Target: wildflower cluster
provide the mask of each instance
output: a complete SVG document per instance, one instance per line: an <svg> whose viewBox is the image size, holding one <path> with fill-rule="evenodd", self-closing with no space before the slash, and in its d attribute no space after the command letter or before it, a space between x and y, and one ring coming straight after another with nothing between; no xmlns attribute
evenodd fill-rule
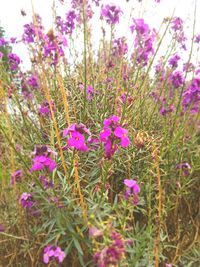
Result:
<svg viewBox="0 0 200 267"><path fill-rule="evenodd" d="M43 262L46 264L47 264L54 259L57 261L55 262L62 263L65 257L65 253L61 248L57 246L58 247L51 245L48 246L44 248L43 258Z"/></svg>
<svg viewBox="0 0 200 267"><path fill-rule="evenodd" d="M49 156L52 154L56 154L46 146L37 146L34 153L35 155L35 157L33 159L33 164L30 170L31 172L38 171L42 170L47 168L49 172L52 172L57 166L56 162Z"/></svg>
<svg viewBox="0 0 200 267"><path fill-rule="evenodd" d="M120 143L121 147L125 148L129 146L130 142L128 135L128 130L125 130L127 129L121 127L119 123L120 118L117 116L114 115L104 120L104 126L100 134L100 141L104 143L105 153L106 158L110 159L114 154L118 148L118 146L116 143L117 140L120 140Z"/></svg>
<svg viewBox="0 0 200 267"><path fill-rule="evenodd" d="M148 64L149 60L149 58L154 52L153 44L156 36L155 30L150 30L148 24L147 25L144 21L144 19L133 19L133 23L134 23L130 28L132 33L136 32L135 42L134 47L135 47L135 51L132 55L132 59L137 61L138 64L142 66L146 66Z"/></svg>
<svg viewBox="0 0 200 267"><path fill-rule="evenodd" d="M125 247L126 243L122 238L122 236L118 233L114 231L111 234L110 239L111 237L111 243L109 246L105 247L99 252L95 253L94 257L93 258L94 262L98 267L117 266L125 255Z"/></svg>
<svg viewBox="0 0 200 267"><path fill-rule="evenodd" d="M88 150L88 145L87 147L85 139L84 134L91 135L90 131L88 130L84 124L79 124L73 123L75 124L72 124L67 128L63 131L63 135L64 137L69 136L68 141L67 140L68 147L73 147L77 149L78 150L83 152Z"/></svg>

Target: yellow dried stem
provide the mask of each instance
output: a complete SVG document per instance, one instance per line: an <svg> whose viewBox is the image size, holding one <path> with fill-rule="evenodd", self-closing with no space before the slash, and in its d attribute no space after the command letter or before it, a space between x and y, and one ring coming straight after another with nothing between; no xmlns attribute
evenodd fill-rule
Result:
<svg viewBox="0 0 200 267"><path fill-rule="evenodd" d="M64 108L65 112L66 120L69 127L70 124L69 109L68 101L67 100L67 95L65 91L63 80L60 74L57 74L57 78L59 85L59 89L60 89L63 101Z"/></svg>
<svg viewBox="0 0 200 267"><path fill-rule="evenodd" d="M153 143L153 150L152 154L156 170L157 176L157 191L158 189L157 198L158 204L157 209L158 213L157 214L157 230L155 242L154 249L155 263L155 267L159 267L159 259L160 241L161 226L162 214L162 196L161 177L159 164L158 149L158 148Z"/></svg>

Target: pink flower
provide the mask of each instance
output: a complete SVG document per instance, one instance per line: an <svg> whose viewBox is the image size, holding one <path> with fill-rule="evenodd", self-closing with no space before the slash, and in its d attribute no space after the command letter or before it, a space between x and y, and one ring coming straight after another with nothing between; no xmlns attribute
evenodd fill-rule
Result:
<svg viewBox="0 0 200 267"><path fill-rule="evenodd" d="M127 187L125 194L125 199L129 199L131 196L133 200L133 202L136 206L137 205L139 201L138 197L139 191L140 193L140 188L136 180L129 179L125 179L124 182L124 183Z"/></svg>
<svg viewBox="0 0 200 267"><path fill-rule="evenodd" d="M75 131L76 131L76 123L72 124L67 128L63 131L63 137L67 136L70 132Z"/></svg>
<svg viewBox="0 0 200 267"><path fill-rule="evenodd" d="M65 257L65 255L64 251L62 251L60 247L57 247L55 251L54 252L54 257L58 257L57 258L60 264L61 263L62 263Z"/></svg>
<svg viewBox="0 0 200 267"><path fill-rule="evenodd" d="M118 123L120 118L118 116L112 115L114 116L111 116L107 119L104 120L104 126L106 127L111 125L116 124Z"/></svg>
<svg viewBox="0 0 200 267"><path fill-rule="evenodd" d="M118 126L115 130L114 133L115 136L121 139L121 145L122 147L126 147L129 146L130 142L128 135L128 130L127 130L123 128Z"/></svg>
<svg viewBox="0 0 200 267"><path fill-rule="evenodd" d="M46 248L45 246L43 257L43 262L47 264L48 264L51 257L54 257L54 249L53 251L52 246L47 246Z"/></svg>
<svg viewBox="0 0 200 267"><path fill-rule="evenodd" d="M38 171L44 169L46 167L48 167L49 171L51 172L55 169L57 165L55 161L48 157L43 155L38 155L40 156L35 156L33 165L32 166L30 171L32 172L34 171Z"/></svg>
<svg viewBox="0 0 200 267"><path fill-rule="evenodd" d="M100 141L105 142L109 139L108 138L111 134L111 130L108 128L103 128L103 129L100 134Z"/></svg>
<svg viewBox="0 0 200 267"><path fill-rule="evenodd" d="M12 173L10 181L10 185L13 186L15 182L20 182L22 177L22 170L18 170L16 171L13 173Z"/></svg>
<svg viewBox="0 0 200 267"><path fill-rule="evenodd" d="M43 257L43 262L46 264L48 264L50 260L53 260L51 259L56 258L60 264L61 263L62 263L66 255L65 255L64 251L62 251L60 247L56 247L52 245L48 245L50 246L45 247Z"/></svg>
<svg viewBox="0 0 200 267"><path fill-rule="evenodd" d="M107 158L109 159L113 156L117 149L117 145L112 143L110 139L105 143L105 153Z"/></svg>
<svg viewBox="0 0 200 267"><path fill-rule="evenodd" d="M76 131L75 131L71 133L71 138L68 139L68 146L73 147L75 147L77 150L84 151L88 150L88 148L85 143L85 139L83 135Z"/></svg>

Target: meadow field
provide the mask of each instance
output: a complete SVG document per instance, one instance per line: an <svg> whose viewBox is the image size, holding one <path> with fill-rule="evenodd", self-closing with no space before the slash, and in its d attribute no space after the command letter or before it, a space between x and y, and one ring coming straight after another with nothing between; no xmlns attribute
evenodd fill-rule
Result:
<svg viewBox="0 0 200 267"><path fill-rule="evenodd" d="M118 1L117 4L99 0L72 0L69 9L65 9L65 1L57 0L52 8L53 25L47 29L43 24L43 18L34 11L34 0L32 7L32 21L23 25L21 37L6 37L6 32L0 31L0 209L0 267L40 267L44 266L87 267L200 267L200 261L200 103L200 28L196 27L198 18L197 9L198 0L194 4L188 32L185 26L185 19L171 13L155 28L141 16L127 16L123 9L127 1ZM20 55L14 52L14 47L23 44L27 51L27 58L31 63L30 69L24 68ZM118 28L126 17L129 25L119 37ZM157 9L163 0L149 0ZM145 8L144 1L132 0L133 6L135 2ZM65 10L65 16L59 15L57 7ZM25 9L18 16L26 17Z"/></svg>

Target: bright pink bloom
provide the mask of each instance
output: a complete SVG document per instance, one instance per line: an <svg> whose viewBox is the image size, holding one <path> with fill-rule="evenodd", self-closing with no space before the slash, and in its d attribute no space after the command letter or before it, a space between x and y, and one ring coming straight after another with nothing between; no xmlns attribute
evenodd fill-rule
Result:
<svg viewBox="0 0 200 267"><path fill-rule="evenodd" d="M124 197L125 195L125 199L129 199L131 196L133 200L133 202L136 206L137 205L139 201L138 197L139 191L140 193L140 188L136 180L129 179L125 179L124 182L124 183L127 187L126 191Z"/></svg>
<svg viewBox="0 0 200 267"><path fill-rule="evenodd" d="M105 142L109 139L108 138L111 134L111 130L108 128L103 128L103 129L100 134L100 141Z"/></svg>
<svg viewBox="0 0 200 267"><path fill-rule="evenodd" d="M83 135L76 131L72 132L71 133L71 138L68 139L68 146L73 147L75 147L77 150L84 151L88 150L88 148L85 143L85 139Z"/></svg>
<svg viewBox="0 0 200 267"><path fill-rule="evenodd" d="M51 172L55 169L57 165L55 161L48 157L43 155L38 155L40 156L35 156L33 165L32 166L30 171L32 172L34 171L38 171L44 169L46 167L48 167L49 171Z"/></svg>
<svg viewBox="0 0 200 267"><path fill-rule="evenodd" d="M118 116L112 115L114 116L110 116L109 118L104 120L104 126L106 127L111 125L116 124L119 122L120 118Z"/></svg>
<svg viewBox="0 0 200 267"><path fill-rule="evenodd" d="M65 255L64 251L62 251L60 247L56 247L52 245L48 245L50 246L45 247L43 257L43 262L46 264L48 264L50 260L53 260L51 259L56 258L60 264L61 263L62 263L66 255Z"/></svg>
<svg viewBox="0 0 200 267"><path fill-rule="evenodd" d="M114 133L115 136L121 139L121 146L123 147L127 147L130 143L130 141L128 135L128 130L127 130L123 128L118 126L115 130Z"/></svg>
<svg viewBox="0 0 200 267"><path fill-rule="evenodd" d="M56 257L58 259L59 263L62 263L65 257L65 255L64 251L62 251L60 247L57 247L55 251L54 252L54 257Z"/></svg>

